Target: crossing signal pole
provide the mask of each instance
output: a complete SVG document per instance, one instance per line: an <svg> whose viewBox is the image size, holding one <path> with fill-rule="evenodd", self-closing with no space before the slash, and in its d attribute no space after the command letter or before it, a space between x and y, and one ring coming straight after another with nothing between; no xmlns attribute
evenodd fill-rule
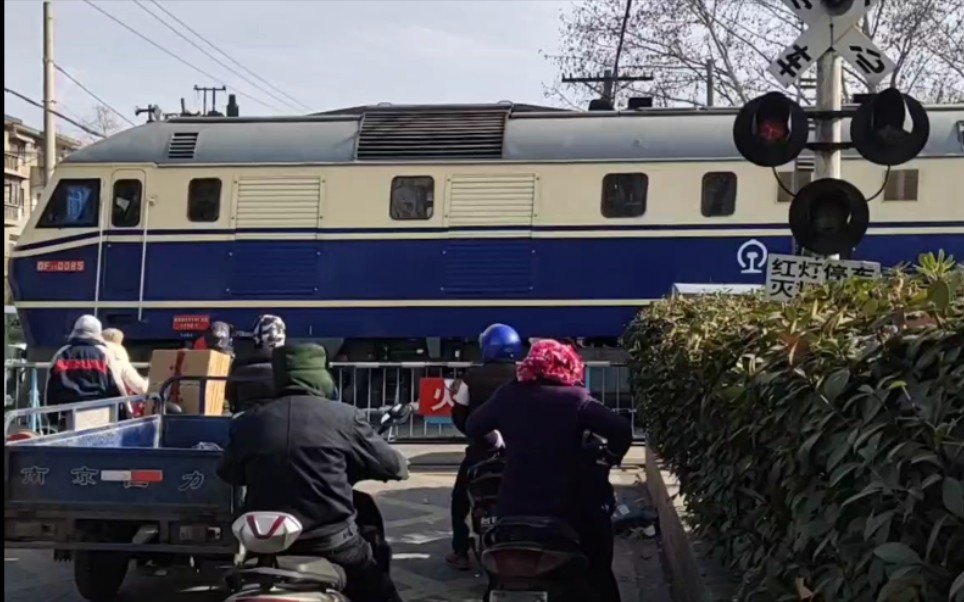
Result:
<svg viewBox="0 0 964 602"><path fill-rule="evenodd" d="M929 134L929 123L926 112L918 101L894 88L867 97L856 110L842 108L842 58L861 73L869 85L875 86L894 70L894 63L854 26L879 0L782 0L809 27L772 62L769 71L783 86L788 87L817 63L817 108L806 112L798 103L779 92L772 92L752 100L742 107L734 122L734 142L743 157L760 166L775 168L795 160L806 147L815 153L814 181L794 193L789 212L789 225L795 241L805 252L822 256L849 255L863 238L869 225L868 199L853 185L841 179L840 151L853 147L867 161L890 168L913 159L925 147ZM850 117L851 142L842 143L841 120ZM809 141L810 119L816 123L815 141ZM905 122L908 114L913 122L911 129L906 129Z"/></svg>

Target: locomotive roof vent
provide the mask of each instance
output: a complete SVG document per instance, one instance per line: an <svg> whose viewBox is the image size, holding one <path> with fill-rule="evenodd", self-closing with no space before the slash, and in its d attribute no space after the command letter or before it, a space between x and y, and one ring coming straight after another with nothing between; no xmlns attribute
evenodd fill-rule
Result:
<svg viewBox="0 0 964 602"><path fill-rule="evenodd" d="M197 132L174 132L170 139L167 154L167 159L178 160L189 160L194 159L199 133Z"/></svg>
<svg viewBox="0 0 964 602"><path fill-rule="evenodd" d="M402 107L394 108L380 107L366 110L363 115L357 143L356 158L360 161L371 160L492 159L502 159L505 124L511 106L497 106L480 108L434 107L420 108Z"/></svg>

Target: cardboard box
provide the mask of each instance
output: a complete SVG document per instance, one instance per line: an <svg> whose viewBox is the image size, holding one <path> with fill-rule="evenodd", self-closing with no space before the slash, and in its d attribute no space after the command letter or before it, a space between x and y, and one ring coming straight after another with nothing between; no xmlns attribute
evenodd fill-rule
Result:
<svg viewBox="0 0 964 602"><path fill-rule="evenodd" d="M232 359L229 355L211 350L184 350L157 350L152 353L149 371L149 393L154 394L159 393L162 385L169 379L176 376L196 377L211 376L228 377ZM175 384L170 391L170 400L179 404L187 414L223 415L225 406L226 380L211 380L189 379ZM201 393L204 389L204 407L201 407Z"/></svg>

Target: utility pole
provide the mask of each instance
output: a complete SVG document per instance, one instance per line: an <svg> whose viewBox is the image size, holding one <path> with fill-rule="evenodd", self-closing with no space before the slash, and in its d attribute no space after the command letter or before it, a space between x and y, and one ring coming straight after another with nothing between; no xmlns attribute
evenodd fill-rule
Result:
<svg viewBox="0 0 964 602"><path fill-rule="evenodd" d="M226 92L226 86L216 87L202 87L195 84L194 89L197 92L202 92L203 96L203 110L202 115L207 115L209 112L207 106L207 95L210 91L212 100L211 105L211 112L217 111L216 95L218 91Z"/></svg>
<svg viewBox="0 0 964 602"><path fill-rule="evenodd" d="M715 103L715 70L714 61L712 58L708 58L706 62L706 83L707 87L706 94L706 101L707 107L713 107Z"/></svg>
<svg viewBox="0 0 964 602"><path fill-rule="evenodd" d="M53 28L53 12L51 0L43 0L43 29L44 97L44 182L45 186L51 182L56 161L55 82L55 74Z"/></svg>
<svg viewBox="0 0 964 602"><path fill-rule="evenodd" d="M614 75L614 71L606 69L602 76L575 77L569 76L562 79L562 83L573 84L580 83L584 84L599 83L603 83L602 99L611 104L615 103L615 84L618 82L630 82L653 81L653 76L648 74L639 76L624 76Z"/></svg>
<svg viewBox="0 0 964 602"><path fill-rule="evenodd" d="M620 82L653 81L653 75L633 76L619 76L619 68L628 21L631 15L632 0L626 0L625 10L623 15L617 48L612 70L605 70L601 77L566 77L562 79L562 83L581 83L585 84L596 83L603 83L602 100L612 108L615 104L615 83Z"/></svg>

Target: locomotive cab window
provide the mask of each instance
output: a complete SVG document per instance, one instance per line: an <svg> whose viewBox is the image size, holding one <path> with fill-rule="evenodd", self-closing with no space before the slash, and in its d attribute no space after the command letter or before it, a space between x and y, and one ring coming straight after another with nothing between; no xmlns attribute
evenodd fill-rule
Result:
<svg viewBox="0 0 964 602"><path fill-rule="evenodd" d="M113 189L113 196L111 216L111 226L118 228L130 228L138 226L141 220L142 195L143 191L141 181L132 179L116 180Z"/></svg>
<svg viewBox="0 0 964 602"><path fill-rule="evenodd" d="M69 179L60 181L57 185L37 223L37 228L93 228L98 226L100 211L100 193L101 183L99 179Z"/></svg>
<svg viewBox="0 0 964 602"><path fill-rule="evenodd" d="M198 178L190 180L188 195L188 219L192 222L217 222L220 216L221 194L222 182L217 178Z"/></svg>
<svg viewBox="0 0 964 602"><path fill-rule="evenodd" d="M735 211L737 191L737 177L735 173L729 172L709 172L703 175L702 184L701 214L705 217L724 217L733 215Z"/></svg>
<svg viewBox="0 0 964 602"><path fill-rule="evenodd" d="M648 191L648 175L641 173L615 173L606 175L603 179L602 187L601 212L605 218L629 218L642 216L646 211Z"/></svg>
<svg viewBox="0 0 964 602"><path fill-rule="evenodd" d="M883 201L918 201L919 175L918 169L906 169L904 170L891 170L885 185Z"/></svg>
<svg viewBox="0 0 964 602"><path fill-rule="evenodd" d="M429 176L398 176L392 179L390 201L390 217L394 220L428 220L434 215L434 190L435 186L434 179Z"/></svg>

